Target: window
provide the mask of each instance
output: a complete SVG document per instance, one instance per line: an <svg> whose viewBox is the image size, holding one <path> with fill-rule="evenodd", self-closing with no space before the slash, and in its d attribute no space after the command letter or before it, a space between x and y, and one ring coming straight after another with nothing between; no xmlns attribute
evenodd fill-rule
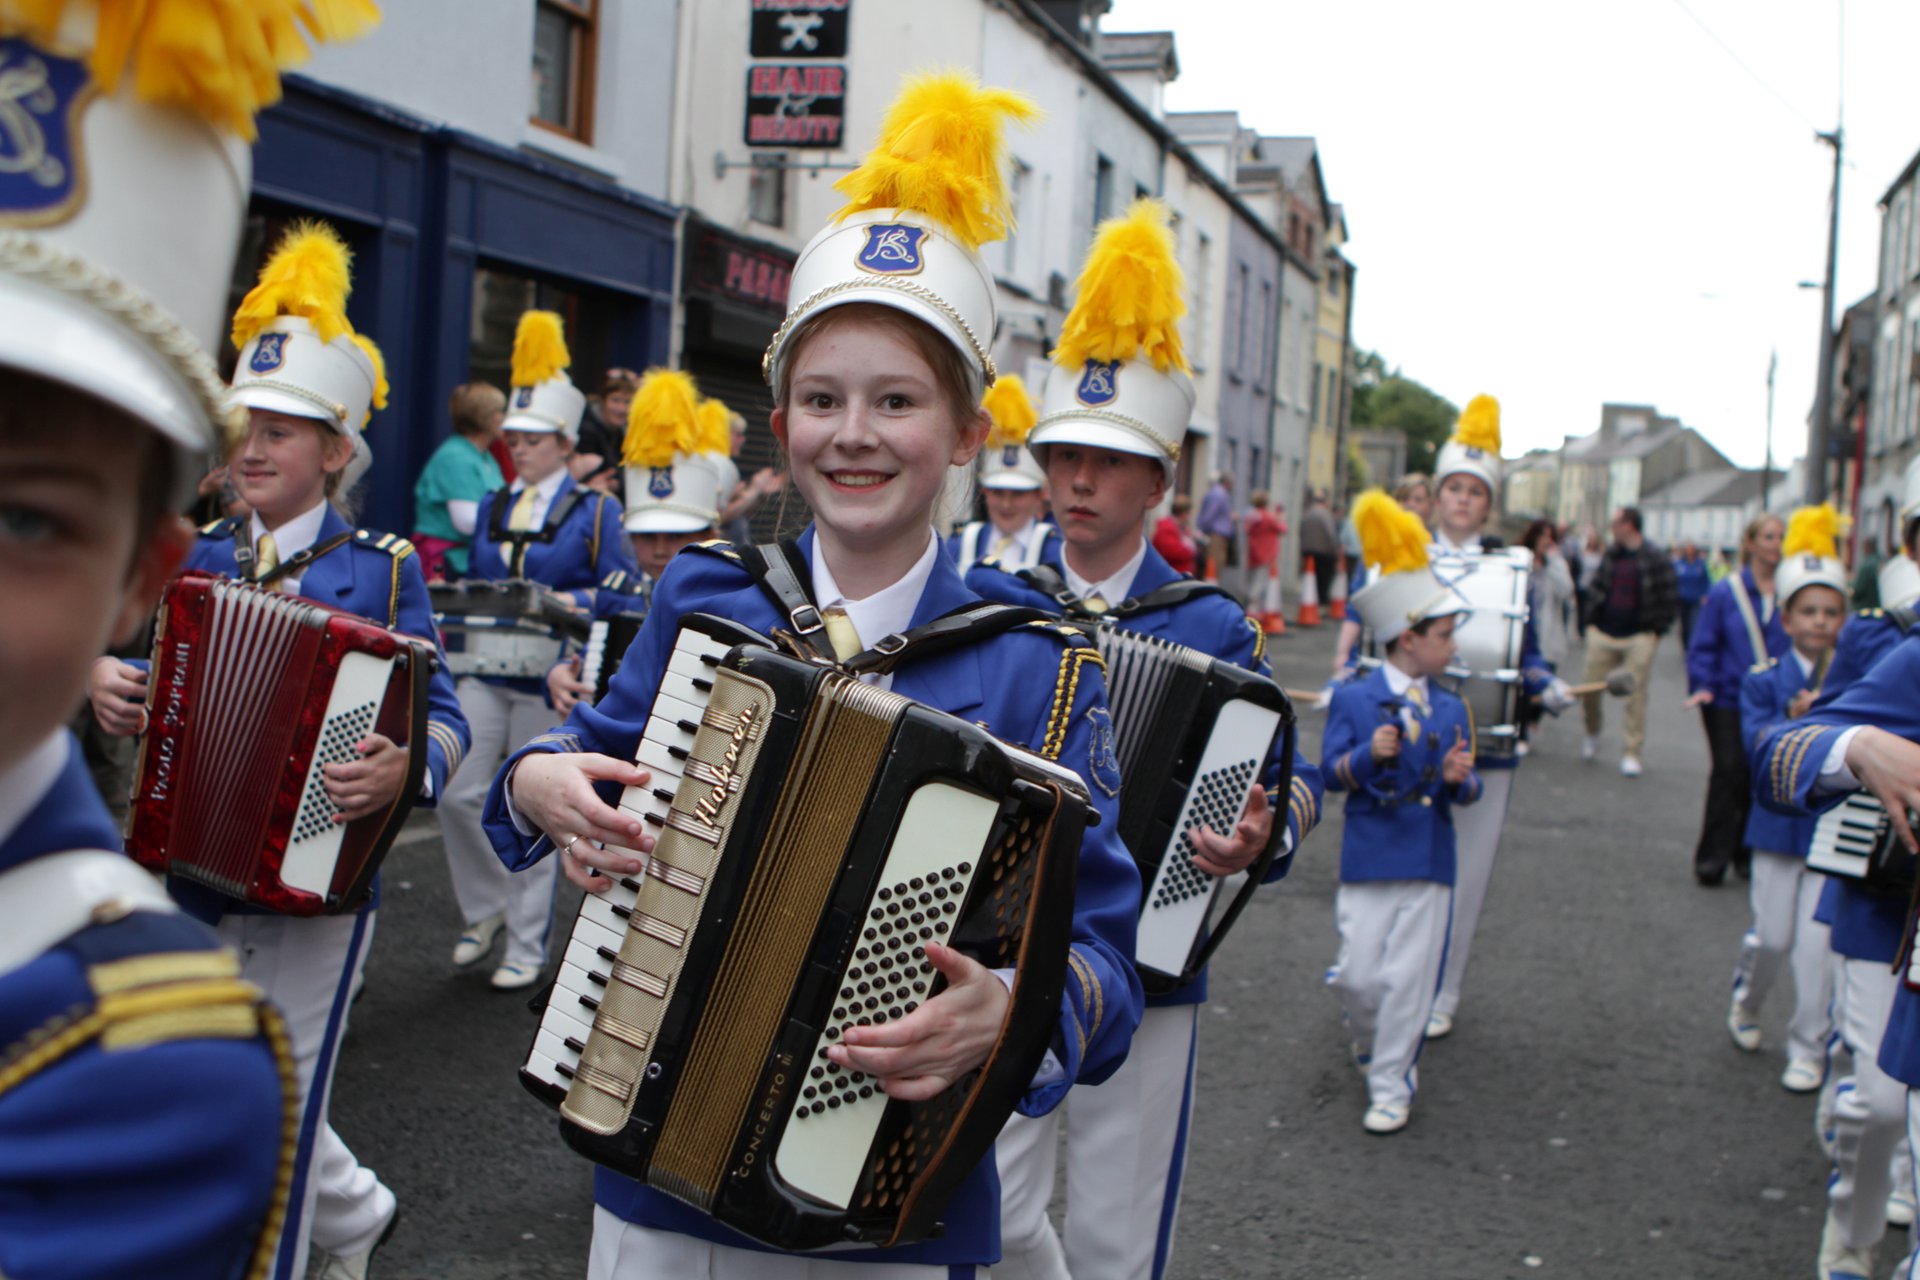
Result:
<svg viewBox="0 0 1920 1280"><path fill-rule="evenodd" d="M1008 197L1010 217L1004 243L1004 270L1009 277L1017 279L1019 275L1019 222L1026 208L1033 169L1017 157L1012 160Z"/></svg>
<svg viewBox="0 0 1920 1280"><path fill-rule="evenodd" d="M596 38L596 12L598 0L537 0L535 12L530 117L537 123L584 142L591 142Z"/></svg>
<svg viewBox="0 0 1920 1280"><path fill-rule="evenodd" d="M1274 365L1274 342L1273 326L1275 319L1272 280L1262 280L1260 288L1260 308L1258 330L1260 337L1260 345L1255 354L1256 388L1263 391L1271 385Z"/></svg>
<svg viewBox="0 0 1920 1280"><path fill-rule="evenodd" d="M784 227L787 168L787 153L754 152L752 156L748 194L749 216L753 221L772 227Z"/></svg>
<svg viewBox="0 0 1920 1280"><path fill-rule="evenodd" d="M1342 282L1342 273L1338 260L1330 255L1325 275L1327 291L1330 297L1340 297Z"/></svg>
<svg viewBox="0 0 1920 1280"><path fill-rule="evenodd" d="M1310 401L1310 422L1316 426L1321 424L1321 378L1323 366L1317 360L1314 365L1314 370L1312 390Z"/></svg>
<svg viewBox="0 0 1920 1280"><path fill-rule="evenodd" d="M1114 167L1112 161L1102 154L1096 153L1093 200L1093 221L1096 226L1112 214Z"/></svg>
<svg viewBox="0 0 1920 1280"><path fill-rule="evenodd" d="M1244 261L1237 266L1237 298L1235 304L1235 332L1233 336L1233 356L1228 370L1237 382L1247 369L1247 344L1250 325L1248 311L1251 304L1250 269Z"/></svg>
<svg viewBox="0 0 1920 1280"><path fill-rule="evenodd" d="M1195 361L1196 368L1204 368L1200 361L1211 362L1210 341L1211 307L1210 295L1212 244L1211 238L1204 232L1196 232L1194 268L1191 278L1192 292L1193 346L1200 359Z"/></svg>
<svg viewBox="0 0 1920 1280"><path fill-rule="evenodd" d="M572 358L569 376L585 390L592 391L609 365L635 362L636 356L615 353L613 338L620 321L620 304L613 296L572 284L562 285L500 265L485 263L475 268L470 306L468 342L469 377L505 388L511 384L511 350L520 315L536 307L561 313Z"/></svg>
<svg viewBox="0 0 1920 1280"><path fill-rule="evenodd" d="M1152 193L1143 185L1135 183L1135 200L1147 199L1151 197Z"/></svg>

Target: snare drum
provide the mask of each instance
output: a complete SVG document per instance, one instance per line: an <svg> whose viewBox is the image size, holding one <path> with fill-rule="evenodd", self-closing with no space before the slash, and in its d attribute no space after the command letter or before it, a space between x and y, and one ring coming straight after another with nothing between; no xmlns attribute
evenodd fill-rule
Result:
<svg viewBox="0 0 1920 1280"><path fill-rule="evenodd" d="M1525 696L1521 666L1524 650L1532 553L1522 547L1471 554L1437 554L1431 563L1436 576L1453 587L1470 604L1472 612L1455 630L1456 660L1441 680L1467 703L1475 725L1479 758L1513 758L1519 738L1520 699Z"/></svg>
<svg viewBox="0 0 1920 1280"><path fill-rule="evenodd" d="M563 657L567 644L585 639L588 623L586 616L573 610L567 600L537 583L525 580L473 580L429 586L432 605L447 653L449 669L456 678L467 676L540 679Z"/></svg>

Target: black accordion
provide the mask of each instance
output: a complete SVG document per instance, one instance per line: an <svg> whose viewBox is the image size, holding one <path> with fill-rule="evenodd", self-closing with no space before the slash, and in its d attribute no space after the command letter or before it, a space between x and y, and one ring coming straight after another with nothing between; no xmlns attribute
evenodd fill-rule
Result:
<svg viewBox="0 0 1920 1280"><path fill-rule="evenodd" d="M1049 1047L1064 988L1079 844L1091 811L1079 777L957 718L861 683L833 666L776 653L763 638L718 618L691 614L684 621L635 758L653 777L619 802L648 822L658 840L643 872L583 901L521 1078L530 1091L559 1108L564 1140L587 1157L693 1205L728 1227L785 1250L909 1242L935 1233L943 1206L991 1146ZM926 1103L890 1100L875 1081L831 1063L826 1052L846 1028L902 1018L943 988L921 948L938 941L1015 976L1002 1036L983 1065Z"/></svg>
<svg viewBox="0 0 1920 1280"><path fill-rule="evenodd" d="M1135 961L1147 992L1163 993L1191 981L1203 968L1268 871L1284 840L1286 796L1290 788L1293 709L1284 692L1270 679L1185 646L1104 623L1090 632L1104 659L1121 775L1119 834L1140 867L1145 892L1137 930ZM1241 874L1219 879L1195 867L1193 835L1203 825L1225 835L1236 827L1252 788L1260 783L1276 742L1284 734L1288 743L1269 847Z"/></svg>
<svg viewBox="0 0 1920 1280"><path fill-rule="evenodd" d="M1819 817L1809 848L1807 862L1809 869L1861 882L1871 889L1891 895L1908 896L1914 891L1918 869L1915 858L1894 832L1882 803L1870 793L1862 791L1851 794Z"/></svg>
<svg viewBox="0 0 1920 1280"><path fill-rule="evenodd" d="M640 632L646 616L644 612L623 611L605 618L595 619L590 625L581 654L580 682L592 690L587 700L597 703L605 697L626 651Z"/></svg>

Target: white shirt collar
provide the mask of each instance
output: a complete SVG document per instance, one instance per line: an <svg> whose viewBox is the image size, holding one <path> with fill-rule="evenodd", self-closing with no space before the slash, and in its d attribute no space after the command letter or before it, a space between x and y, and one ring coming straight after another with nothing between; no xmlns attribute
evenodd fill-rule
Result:
<svg viewBox="0 0 1920 1280"><path fill-rule="evenodd" d="M868 645L885 636L907 630L937 561L939 541L929 526L926 547L919 559L898 581L862 600L855 601L847 599L835 579L823 555L820 541L816 535L811 552L811 570L816 601L820 608L839 607L844 609L864 644Z"/></svg>
<svg viewBox="0 0 1920 1280"><path fill-rule="evenodd" d="M328 505L325 500L308 511L286 522L279 528L272 531L278 556L282 562L308 549L317 541ZM268 531L256 511L250 518L250 530L253 543L257 547L260 537Z"/></svg>
<svg viewBox="0 0 1920 1280"><path fill-rule="evenodd" d="M1814 668L1814 661L1801 654L1797 647L1790 646L1789 651L1800 668L1804 680L1811 680Z"/></svg>
<svg viewBox="0 0 1920 1280"><path fill-rule="evenodd" d="M1385 662L1380 668L1384 674L1390 690L1395 696L1406 697L1410 688L1417 692L1420 701L1427 702L1428 684L1426 677L1412 676L1390 662Z"/></svg>
<svg viewBox="0 0 1920 1280"><path fill-rule="evenodd" d="M0 845L4 845L14 834L26 817L40 802L58 779L67 762L71 741L65 730L58 730L16 764L0 774Z"/></svg>
<svg viewBox="0 0 1920 1280"><path fill-rule="evenodd" d="M1003 536L1011 538L1015 546L1024 552L1029 548L1038 525L1037 519L1030 519L1010 534L1003 534L1000 529L989 520L984 523L984 536L986 548L990 551Z"/></svg>
<svg viewBox="0 0 1920 1280"><path fill-rule="evenodd" d="M1103 581L1096 583L1083 578L1072 566L1070 546L1062 555L1062 564L1068 585L1078 598L1085 599L1095 594L1100 595L1110 606L1119 604L1129 597L1131 586L1143 563L1148 545L1143 538L1133 556L1114 574Z"/></svg>
<svg viewBox="0 0 1920 1280"><path fill-rule="evenodd" d="M568 474L567 468L562 466L545 478L534 485L537 504L550 503ZM527 486L517 477L510 491L516 496Z"/></svg>

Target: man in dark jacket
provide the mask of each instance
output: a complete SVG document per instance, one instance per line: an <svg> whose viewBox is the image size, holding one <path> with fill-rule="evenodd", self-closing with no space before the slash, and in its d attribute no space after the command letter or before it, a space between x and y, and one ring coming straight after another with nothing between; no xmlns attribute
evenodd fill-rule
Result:
<svg viewBox="0 0 1920 1280"><path fill-rule="evenodd" d="M1645 730L1647 689L1652 658L1660 637L1673 627L1679 612L1676 576L1667 554L1643 538L1641 512L1627 506L1616 511L1611 521L1612 540L1591 583L1583 612L1588 626L1585 682L1604 681L1613 670L1624 664L1636 679L1625 708L1624 747L1619 769L1628 778L1641 776ZM1603 721L1601 695L1588 694L1584 710L1587 734L1582 758L1593 759Z"/></svg>

